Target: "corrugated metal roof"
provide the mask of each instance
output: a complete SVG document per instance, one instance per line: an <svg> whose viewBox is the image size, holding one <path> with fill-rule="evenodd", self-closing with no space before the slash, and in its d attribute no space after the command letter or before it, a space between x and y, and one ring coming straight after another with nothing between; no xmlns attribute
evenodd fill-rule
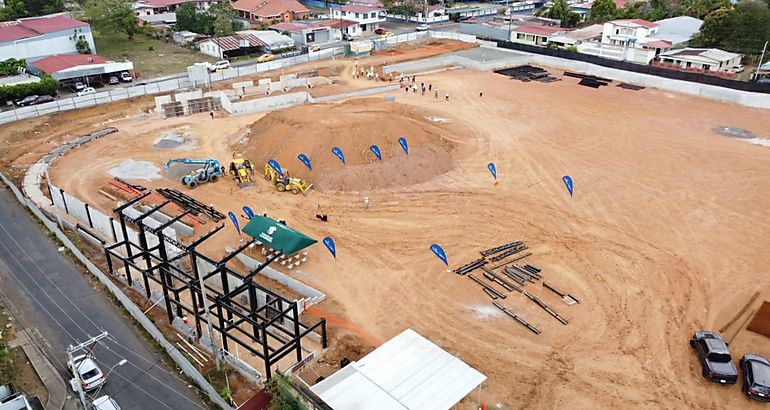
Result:
<svg viewBox="0 0 770 410"><path fill-rule="evenodd" d="M393 410L404 409L417 410L430 409L435 410L450 409L485 380L485 376L431 342L411 329L407 329L358 361L354 362L312 387L311 390L336 410Z"/></svg>
<svg viewBox="0 0 770 410"><path fill-rule="evenodd" d="M207 40L212 42L225 51L237 50L243 47L259 47L267 45L267 44L251 34L235 34L237 35L214 38ZM242 41L246 43L242 46Z"/></svg>

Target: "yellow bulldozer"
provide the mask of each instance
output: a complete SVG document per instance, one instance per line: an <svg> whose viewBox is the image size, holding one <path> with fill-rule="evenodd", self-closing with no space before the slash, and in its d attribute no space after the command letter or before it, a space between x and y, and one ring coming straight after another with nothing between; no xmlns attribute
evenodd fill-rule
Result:
<svg viewBox="0 0 770 410"><path fill-rule="evenodd" d="M229 173L241 188L248 186L252 184L252 180L251 176L254 172L254 166L248 159L238 158L234 158L231 162L229 168Z"/></svg>
<svg viewBox="0 0 770 410"><path fill-rule="evenodd" d="M284 174L280 174L274 169L267 164L265 164L264 171L264 177L273 183L277 191L281 192L288 191L292 192L294 194L302 193L304 194L310 190L313 186L313 184L299 178L293 178L288 176L288 170L284 170Z"/></svg>

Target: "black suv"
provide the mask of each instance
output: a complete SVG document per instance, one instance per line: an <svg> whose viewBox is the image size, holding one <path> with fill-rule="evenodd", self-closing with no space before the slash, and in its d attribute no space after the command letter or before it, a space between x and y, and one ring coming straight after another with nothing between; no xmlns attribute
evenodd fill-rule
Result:
<svg viewBox="0 0 770 410"><path fill-rule="evenodd" d="M770 361L762 356L746 353L740 361L744 377L744 383L742 388L749 398L764 402L770 402Z"/></svg>
<svg viewBox="0 0 770 410"><path fill-rule="evenodd" d="M736 384L737 380L737 370L732 361L732 358L727 345L718 333L706 331L700 331L695 333L690 341L690 345L694 348L701 364L703 377L712 382L724 384Z"/></svg>

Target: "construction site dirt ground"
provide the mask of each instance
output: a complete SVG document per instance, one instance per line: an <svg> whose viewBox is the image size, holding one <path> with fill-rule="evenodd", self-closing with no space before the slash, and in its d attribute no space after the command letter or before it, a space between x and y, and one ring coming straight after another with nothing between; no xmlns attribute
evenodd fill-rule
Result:
<svg viewBox="0 0 770 410"><path fill-rule="evenodd" d="M229 179L200 186L188 194L225 212L246 206L286 221L292 227L314 238L333 237L337 245L336 261L317 243L301 272L282 270L328 294L314 314L327 313L360 339L377 344L410 327L488 376L480 398L489 404L501 403L504 408L620 408L759 408L760 404L748 401L737 386L725 387L706 382L688 341L694 331L721 329L757 290L768 299L770 255L765 250L770 232L770 148L714 133L713 127L734 125L761 136L770 128L770 116L764 111L651 89L627 91L613 85L592 90L552 70L562 81L549 84L519 82L497 74L459 70L416 77L417 81L439 87L440 97L402 91L362 99L233 117L203 114L171 119L124 116L108 123L120 132L85 145L56 161L49 174L53 184L106 212L116 204L98 192L111 176L108 171L128 159L153 162L157 167L174 157L216 157L226 164L236 151L257 162L259 173L264 159L275 158L294 175L319 183L308 196L277 192L259 176L254 187L241 190ZM515 240L524 240L533 255L523 260L541 266L543 280L580 299L580 304L567 306L536 282L525 287L570 321L565 327L520 294L512 293L502 303L543 331L536 336L493 307L488 296L470 279L446 272L442 263L427 249L433 242L443 245L453 269L479 257L478 251ZM725 332L736 362L746 351L770 356L768 339L740 328L740 322ZM162 133L180 127L195 138L196 144L169 150L152 147ZM239 243L235 231L230 228L207 241L205 252L215 258ZM102 116L87 124L78 111L69 129L60 124L62 134L81 135L105 120ZM341 80L356 88L372 87L373 82L349 77L353 61L342 60ZM164 178L130 181L150 187L169 187L187 191L179 182ZM562 184L562 175L572 175L576 192L571 198ZM302 151L312 158L314 170L308 171L295 157ZM396 141L401 135L413 142L407 159ZM329 150L338 145L348 157L344 167ZM499 184L495 185L486 167L490 161L497 165ZM367 148L374 143L382 149L383 161L377 161ZM314 218L318 210L328 215L328 223ZM364 210L365 195L372 206Z"/></svg>

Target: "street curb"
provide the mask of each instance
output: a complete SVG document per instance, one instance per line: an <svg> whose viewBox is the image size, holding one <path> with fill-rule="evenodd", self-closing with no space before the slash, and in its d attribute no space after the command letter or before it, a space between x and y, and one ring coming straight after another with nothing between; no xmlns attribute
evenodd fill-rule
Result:
<svg viewBox="0 0 770 410"><path fill-rule="evenodd" d="M50 410L59 410L63 409L66 402L67 394L66 387L48 358L36 348L32 347L29 341L25 341L21 346L24 352L38 376L48 392L48 396L45 407Z"/></svg>

